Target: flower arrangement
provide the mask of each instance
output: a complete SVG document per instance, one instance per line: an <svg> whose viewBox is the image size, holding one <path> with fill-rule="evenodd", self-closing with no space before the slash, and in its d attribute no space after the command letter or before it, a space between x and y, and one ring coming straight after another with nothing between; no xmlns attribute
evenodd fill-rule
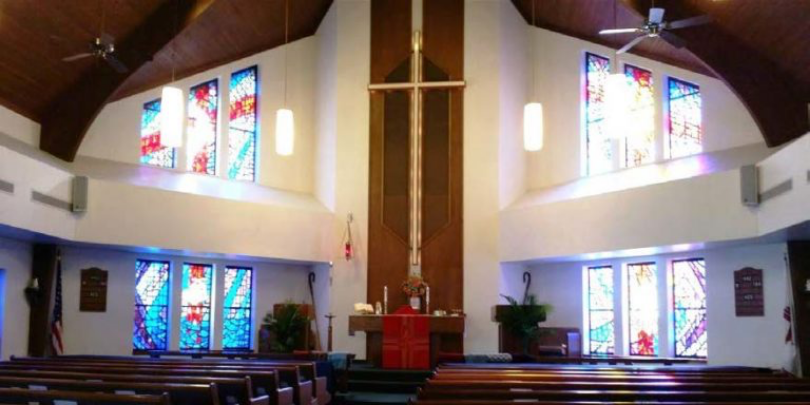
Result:
<svg viewBox="0 0 810 405"><path fill-rule="evenodd" d="M425 295L427 286L426 284L420 275L411 274L405 282L403 283L402 288L403 292L410 297L417 297Z"/></svg>

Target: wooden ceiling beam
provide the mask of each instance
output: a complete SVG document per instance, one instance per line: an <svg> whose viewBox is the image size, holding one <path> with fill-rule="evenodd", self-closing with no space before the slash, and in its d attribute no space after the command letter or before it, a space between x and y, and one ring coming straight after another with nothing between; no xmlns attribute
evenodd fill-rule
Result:
<svg viewBox="0 0 810 405"><path fill-rule="evenodd" d="M702 26L692 27L676 31L677 35L686 40L686 49L701 61L736 94L749 111L764 137L767 145L771 147L778 146L801 136L810 131L810 118L808 114L808 97L803 93L800 81L785 71L776 63L740 41L733 33L727 32L715 24L710 23ZM666 21L672 21L701 14L689 8L688 2L678 1L659 1L655 4L666 9ZM620 0L622 5L642 16L646 16L651 5L651 0Z"/></svg>
<svg viewBox="0 0 810 405"><path fill-rule="evenodd" d="M128 67L129 71L123 74L118 73L105 63L100 61L74 84L51 103L41 121L40 149L67 161L73 161L85 134L96 117L119 87L135 72L142 66L151 61L154 55L172 41L179 33L192 24L213 4L215 0L167 0L149 16L128 36L116 44L116 57Z"/></svg>

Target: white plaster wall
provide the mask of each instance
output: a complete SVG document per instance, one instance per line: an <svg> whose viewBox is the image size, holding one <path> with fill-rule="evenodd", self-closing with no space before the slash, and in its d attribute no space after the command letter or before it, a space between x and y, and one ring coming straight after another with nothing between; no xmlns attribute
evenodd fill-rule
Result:
<svg viewBox="0 0 810 405"><path fill-rule="evenodd" d="M316 91L315 156L315 180L314 193L318 200L330 210L334 210L336 195L337 139L336 128L338 116L337 101L337 81L339 74L336 70L337 52L337 6L333 5L328 12L315 35L317 43L317 53L315 77Z"/></svg>
<svg viewBox="0 0 810 405"><path fill-rule="evenodd" d="M23 292L29 281L31 272L31 244L5 238L0 238L0 271L4 282L0 283L0 323L0 358L7 359L12 355L27 355L28 345L29 308Z"/></svg>
<svg viewBox="0 0 810 405"><path fill-rule="evenodd" d="M764 192L785 181L792 180L792 189L786 193L765 201L757 208L751 210L757 214L759 228L761 233L768 233L808 221L810 212L807 208L810 203L810 158L810 133L792 143L759 164L760 192Z"/></svg>
<svg viewBox="0 0 810 405"><path fill-rule="evenodd" d="M536 57L535 70L537 91L545 113L545 146L542 151L530 154L528 169L528 189L537 189L572 181L582 177L584 164L581 154L584 143L582 89L584 52L590 52L611 58L615 66L614 50L598 45L538 28L528 28L534 40ZM624 54L619 59L622 68L627 63L652 71L656 95L656 156L659 162L663 156L664 129L665 117L663 113L665 77L670 76L700 85L703 102L704 153L763 142L763 138L751 116L739 100L726 85L716 79L630 54Z"/></svg>
<svg viewBox="0 0 810 405"><path fill-rule="evenodd" d="M279 47L244 58L177 81L176 85L185 91L186 97L190 87L218 77L220 95L218 149L218 176L226 178L228 148L227 135L229 112L228 108L229 92L228 85L231 73L257 64L259 68L259 128L257 156L257 182L265 186L292 191L311 193L314 187L315 99L314 72L317 55L317 40L311 36L288 44L286 55L288 62L287 106L295 112L295 152L293 156L286 157L275 154L275 111L284 105L284 46ZM103 109L91 126L79 150L78 155L129 163L138 164L140 156L140 123L143 104L160 97L161 89L156 88L109 104ZM177 171L187 171L186 151L181 148L178 152Z"/></svg>
<svg viewBox="0 0 810 405"><path fill-rule="evenodd" d="M498 153L500 144L499 135L500 128L499 81L502 13L513 7L509 2L467 1L465 5L465 74L468 85L465 91L464 116L464 233L464 309L467 316L465 342L465 351L469 353L489 353L497 351L497 327L490 321L491 307L499 300L498 215L500 205L499 170Z"/></svg>
<svg viewBox="0 0 810 405"><path fill-rule="evenodd" d="M323 154L334 153L335 165L328 161L318 167L318 177L322 179L320 192L324 194L322 201L328 206L333 203L334 217L332 226L327 228L332 235L332 242L326 250L334 264L331 275L330 309L337 316L334 320L334 350L356 353L359 358L365 358L365 336L361 332L354 337L348 336L348 316L353 313L353 303L366 301L368 225L369 99L367 90L370 74L370 0L337 0L333 4L316 35L322 43L322 49L330 49L319 62L319 78L332 72L336 75L334 89L327 87L319 90L325 99L332 98L333 106L323 105L319 113L325 119L319 127L318 137L325 143L320 146L335 145L333 152L323 148ZM343 258L341 241L346 231L346 218L349 213L353 214L352 232L355 257L349 262ZM328 196L334 187L334 196Z"/></svg>
<svg viewBox="0 0 810 405"><path fill-rule="evenodd" d="M39 147L40 125L34 121L15 112L5 107L0 106L0 133L8 135L31 146Z"/></svg>
<svg viewBox="0 0 810 405"><path fill-rule="evenodd" d="M661 312L659 327L662 356L674 356L671 318L671 281L667 281L672 260L691 258L705 258L707 271L707 305L709 365L742 365L792 369L793 347L784 343L787 324L782 317L783 308L788 304L788 280L784 256L786 248L784 244L769 244L651 256L642 256L595 261L554 263L530 266L533 275L532 292L537 295L539 301L552 304L554 309L544 325L552 327L577 327L585 332L584 313L587 309L583 288L583 268L592 266L613 265L615 275L616 307L617 354L627 354L627 344L622 333L625 322L623 313L627 308L626 299L618 294L624 282L622 270L624 264L653 261L657 264L659 287L659 309L666 309ZM735 317L733 272L747 266L764 269L765 317Z"/></svg>
<svg viewBox="0 0 810 405"><path fill-rule="evenodd" d="M104 249L77 247L63 247L62 251L63 263L63 293L64 301L63 316L65 353L73 354L129 355L132 350L132 332L135 279L135 263L137 259L167 260L171 262L172 276L170 331L170 349L179 349L180 294L182 278L182 266L184 262L213 264L215 268L213 323L212 349L221 349L222 296L224 266L229 265L240 265L254 267L254 290L253 343L256 348L256 333L264 316L276 304L290 300L296 302L310 302L307 281L310 266L207 258L203 257L155 254L143 254ZM79 312L80 270L96 266L108 271L107 312Z"/></svg>

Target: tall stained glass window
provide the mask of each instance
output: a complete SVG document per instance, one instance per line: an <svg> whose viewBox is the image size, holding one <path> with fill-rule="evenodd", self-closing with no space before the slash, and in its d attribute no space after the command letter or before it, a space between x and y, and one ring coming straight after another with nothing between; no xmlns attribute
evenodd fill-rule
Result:
<svg viewBox="0 0 810 405"><path fill-rule="evenodd" d="M191 88L189 92L188 115L188 146L187 144L189 170L194 172L215 175L217 164L217 136L218 114L218 80L214 79Z"/></svg>
<svg viewBox="0 0 810 405"><path fill-rule="evenodd" d="M613 354L615 350L614 293L614 287L613 268L610 266L588 267L589 333L589 346L591 354Z"/></svg>
<svg viewBox="0 0 810 405"><path fill-rule="evenodd" d="M630 65L625 65L624 71L631 86L632 95L628 127L629 132L625 139L624 152L624 167L632 167L653 162L655 158L655 102L653 90L653 81L652 72Z"/></svg>
<svg viewBox="0 0 810 405"><path fill-rule="evenodd" d="M144 104L142 113L140 137L140 163L167 168L175 168L175 148L161 146L160 120L161 100L157 99Z"/></svg>
<svg viewBox="0 0 810 405"><path fill-rule="evenodd" d="M223 349L251 349L252 280L252 269L245 267L230 267L225 267L224 282L223 323Z"/></svg>
<svg viewBox="0 0 810 405"><path fill-rule="evenodd" d="M674 299L675 354L679 357L707 357L706 278L705 262L702 258L676 261L672 262Z"/></svg>
<svg viewBox="0 0 810 405"><path fill-rule="evenodd" d="M667 126L669 158L676 158L696 154L702 152L702 124L701 111L702 101L699 86L673 78L668 78L668 109Z"/></svg>
<svg viewBox="0 0 810 405"><path fill-rule="evenodd" d="M197 349L210 349L211 320L211 299L213 272L213 266L204 264L193 264L185 263L183 267L182 282L180 338L180 350Z"/></svg>
<svg viewBox="0 0 810 405"><path fill-rule="evenodd" d="M136 260L136 267L135 302L133 332L133 349L138 350L166 350L168 346L169 302L170 279L169 274L170 266L168 262L160 261Z"/></svg>
<svg viewBox="0 0 810 405"><path fill-rule="evenodd" d="M229 145L228 177L231 179L255 181L256 159L257 125L257 80L258 72L257 67L253 66L236 72L231 75L229 91L230 104L229 133Z"/></svg>
<svg viewBox="0 0 810 405"><path fill-rule="evenodd" d="M584 96L585 104L586 136L586 156L587 174L592 175L607 172L613 169L613 158L612 143L605 128L606 109L605 100L605 93L606 83L610 73L610 59L586 52L585 61L585 92Z"/></svg>
<svg viewBox="0 0 810 405"><path fill-rule="evenodd" d="M628 285L628 310L630 355L657 356L659 351L659 344L658 321L659 321L657 287L656 263L638 263L627 265Z"/></svg>

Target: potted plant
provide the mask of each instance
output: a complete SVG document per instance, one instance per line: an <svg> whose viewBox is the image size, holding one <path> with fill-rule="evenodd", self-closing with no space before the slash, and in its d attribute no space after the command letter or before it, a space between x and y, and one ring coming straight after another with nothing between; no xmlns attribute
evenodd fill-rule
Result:
<svg viewBox="0 0 810 405"><path fill-rule="evenodd" d="M403 284L402 287L403 292L410 298L410 305L414 310L419 311L421 310L421 303L420 298L425 295L427 286L421 276L416 274L411 274Z"/></svg>
<svg viewBox="0 0 810 405"><path fill-rule="evenodd" d="M522 303L516 299L506 295L502 295L507 301L509 305L497 313L496 317L496 321L500 323L505 330L521 342L521 345L524 355L528 355L531 344L537 341L540 336L540 329L539 324L546 321L547 314L553 309L551 305L547 304L539 304L535 296L531 294L527 294Z"/></svg>
<svg viewBox="0 0 810 405"><path fill-rule="evenodd" d="M275 352L290 353L299 348L309 325L309 319L299 311L299 305L291 302L287 302L281 306L274 316L272 312L267 314L263 321L265 330L266 328L274 338L271 340L270 347L271 351Z"/></svg>

